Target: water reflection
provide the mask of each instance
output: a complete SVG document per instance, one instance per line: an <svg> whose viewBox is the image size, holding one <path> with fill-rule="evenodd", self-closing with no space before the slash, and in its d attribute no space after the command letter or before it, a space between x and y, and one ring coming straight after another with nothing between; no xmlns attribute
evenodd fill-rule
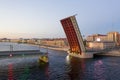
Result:
<svg viewBox="0 0 120 80"><path fill-rule="evenodd" d="M39 65L40 71L43 71L43 75L45 75L44 79L45 77L45 80L50 80L50 78L49 67L49 63L45 63L39 62Z"/></svg>
<svg viewBox="0 0 120 80"><path fill-rule="evenodd" d="M71 56L67 55L66 58L66 63L70 65L70 62L71 58L70 60Z"/></svg>
<svg viewBox="0 0 120 80"><path fill-rule="evenodd" d="M106 80L104 75L105 73L105 68L103 63L102 60L98 60L94 62L94 78L97 79L102 80Z"/></svg>
<svg viewBox="0 0 120 80"><path fill-rule="evenodd" d="M41 64L40 66L38 61L39 57L39 55L35 56L37 55L33 56L29 56L19 57L12 57L2 58L0 61L0 80L49 80L49 64L44 64L41 68Z"/></svg>
<svg viewBox="0 0 120 80"><path fill-rule="evenodd" d="M68 56L66 58L68 65L69 67L70 65L70 69L68 73L68 74L70 78L70 80L84 80L85 64L85 60L83 59L79 59L74 57Z"/></svg>
<svg viewBox="0 0 120 80"><path fill-rule="evenodd" d="M11 63L12 64L8 64L8 80L14 80L13 73L13 64Z"/></svg>
<svg viewBox="0 0 120 80"><path fill-rule="evenodd" d="M49 65L48 63L45 67L45 73L47 80L50 80L50 76L49 69Z"/></svg>
<svg viewBox="0 0 120 80"><path fill-rule="evenodd" d="M105 70L106 72L106 67L103 61L104 60L102 60L98 58L97 60L95 59L80 59L73 57L67 56L66 58L66 62L69 67L69 71L68 74L70 78L70 80L95 80L93 79L98 80L106 80L107 75L106 77L105 73L106 74Z"/></svg>
<svg viewBox="0 0 120 80"><path fill-rule="evenodd" d="M49 55L48 53L49 59L49 64L41 66L40 64L39 66L38 57L40 57L36 55L30 56L28 56L24 55L20 57L14 57L0 58L0 80L9 80L7 79L16 80L24 80L26 77L26 80L120 80L120 76L119 78L120 72L120 58L118 57L109 57L99 58L101 57L90 59L80 59L72 57L67 56L67 53L62 51L59 51L49 50ZM46 52L46 51L44 48L43 50ZM66 61L65 59L66 57Z"/></svg>

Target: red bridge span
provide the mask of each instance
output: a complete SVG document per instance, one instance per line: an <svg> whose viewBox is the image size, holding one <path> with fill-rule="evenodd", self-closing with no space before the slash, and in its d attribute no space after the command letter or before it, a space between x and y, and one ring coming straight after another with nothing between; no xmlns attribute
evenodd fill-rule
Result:
<svg viewBox="0 0 120 80"><path fill-rule="evenodd" d="M69 55L81 58L93 58L93 53L87 52L86 51L83 41L80 30L79 29L75 15L73 16L72 16L65 18L61 20L60 21L64 30L65 33L68 40L68 42L70 46L70 50L68 51Z"/></svg>

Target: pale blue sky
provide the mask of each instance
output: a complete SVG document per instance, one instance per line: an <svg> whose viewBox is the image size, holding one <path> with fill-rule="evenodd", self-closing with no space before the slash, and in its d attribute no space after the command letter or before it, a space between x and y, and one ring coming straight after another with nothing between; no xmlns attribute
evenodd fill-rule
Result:
<svg viewBox="0 0 120 80"><path fill-rule="evenodd" d="M58 38L65 37L65 36L64 32L59 20L66 17L76 14L79 14L76 16L79 27L83 35L87 35L86 36L90 34L99 33L105 34L110 31L116 31L120 32L120 0L0 0L0 37L8 37L17 38L21 37L32 38L53 38L60 37Z"/></svg>

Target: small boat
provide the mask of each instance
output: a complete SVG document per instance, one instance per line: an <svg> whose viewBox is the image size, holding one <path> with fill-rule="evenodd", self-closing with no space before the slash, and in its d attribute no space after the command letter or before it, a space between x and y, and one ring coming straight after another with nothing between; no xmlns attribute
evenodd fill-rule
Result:
<svg viewBox="0 0 120 80"><path fill-rule="evenodd" d="M43 54L45 55L41 55L40 54L39 59L40 64L41 62L44 63L48 63L49 62L48 55L49 54Z"/></svg>
<svg viewBox="0 0 120 80"><path fill-rule="evenodd" d="M38 61L41 66L43 66L49 64L48 51L47 49L47 52L42 54L42 55L39 56L39 60Z"/></svg>

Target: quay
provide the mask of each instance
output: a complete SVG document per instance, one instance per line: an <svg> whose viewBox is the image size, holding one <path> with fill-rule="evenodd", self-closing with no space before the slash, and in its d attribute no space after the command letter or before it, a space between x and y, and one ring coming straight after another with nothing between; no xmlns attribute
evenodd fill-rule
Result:
<svg viewBox="0 0 120 80"><path fill-rule="evenodd" d="M116 50L113 50L109 51L105 52L107 51L101 52L99 54L95 54L95 55L100 56L111 56L116 57L120 57L120 49Z"/></svg>

